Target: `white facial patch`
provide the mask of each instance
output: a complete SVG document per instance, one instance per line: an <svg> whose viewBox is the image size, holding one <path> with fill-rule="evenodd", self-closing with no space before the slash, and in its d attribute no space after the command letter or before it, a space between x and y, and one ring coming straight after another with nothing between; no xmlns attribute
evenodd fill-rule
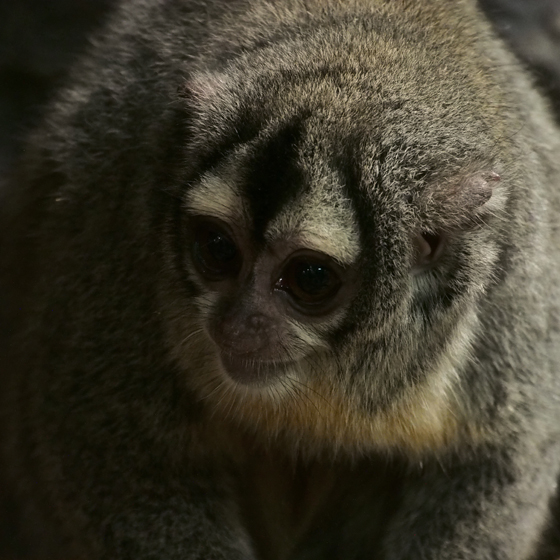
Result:
<svg viewBox="0 0 560 560"><path fill-rule="evenodd" d="M281 239L295 239L301 246L327 254L342 265L349 265L355 262L359 254L360 248L356 216L349 200L343 196L338 179L333 173L314 183L311 189L286 206L283 210L268 226L265 236L269 244Z"/></svg>
<svg viewBox="0 0 560 560"><path fill-rule="evenodd" d="M244 202L235 181L216 175L212 173L208 173L202 177L201 181L188 192L185 198L185 203L186 211L190 214L217 218L227 223L239 223L243 224L247 222L246 218L247 214Z"/></svg>

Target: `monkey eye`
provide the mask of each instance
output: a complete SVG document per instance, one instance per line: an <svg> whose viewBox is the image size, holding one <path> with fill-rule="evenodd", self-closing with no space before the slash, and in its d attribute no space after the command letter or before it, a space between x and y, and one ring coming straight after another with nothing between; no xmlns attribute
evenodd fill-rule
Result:
<svg viewBox="0 0 560 560"><path fill-rule="evenodd" d="M311 255L300 255L290 259L282 270L281 274L275 285L276 289L287 292L299 307L318 310L331 301L336 295L340 288L342 283L333 265L327 257Z"/></svg>
<svg viewBox="0 0 560 560"><path fill-rule="evenodd" d="M212 220L200 220L195 225L193 234L192 251L193 262L201 275L210 280L217 281L237 276L241 267L242 261L240 253L230 234L218 223Z"/></svg>
<svg viewBox="0 0 560 560"><path fill-rule="evenodd" d="M427 269L437 261L442 254L445 244L445 238L443 234L440 234L424 232L425 233L417 234L414 240L415 250L415 258L413 266L413 272L420 272Z"/></svg>

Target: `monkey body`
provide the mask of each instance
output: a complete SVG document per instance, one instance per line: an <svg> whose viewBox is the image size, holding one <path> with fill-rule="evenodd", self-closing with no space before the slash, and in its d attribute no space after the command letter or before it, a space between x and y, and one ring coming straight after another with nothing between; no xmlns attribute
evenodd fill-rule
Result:
<svg viewBox="0 0 560 560"><path fill-rule="evenodd" d="M13 195L3 206L0 241L0 278L3 294L3 477L13 485L35 557L209 559L531 559L538 555L552 520L550 510L560 469L560 353L558 317L560 136L542 99L469 2L420 1L196 2L125 1L47 112L44 126L31 137Z"/></svg>

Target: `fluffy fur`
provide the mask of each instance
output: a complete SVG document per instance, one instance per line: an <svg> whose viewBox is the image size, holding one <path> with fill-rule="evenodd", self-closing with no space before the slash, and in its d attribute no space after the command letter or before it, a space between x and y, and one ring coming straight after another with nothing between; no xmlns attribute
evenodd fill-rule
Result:
<svg viewBox="0 0 560 560"><path fill-rule="evenodd" d="M131 0L123 3L48 111L43 125L30 139L12 197L2 208L0 247L2 323L3 474L18 500L23 534L36 557L233 560L244 559L525 560L550 557L547 540L560 465L560 341L558 320L560 136L541 97L469 0L315 0L259 1ZM344 281L326 313L308 315L270 281L297 250L325 254ZM201 217L221 222L244 254L239 274L223 282L208 281L197 267L192 231Z"/></svg>

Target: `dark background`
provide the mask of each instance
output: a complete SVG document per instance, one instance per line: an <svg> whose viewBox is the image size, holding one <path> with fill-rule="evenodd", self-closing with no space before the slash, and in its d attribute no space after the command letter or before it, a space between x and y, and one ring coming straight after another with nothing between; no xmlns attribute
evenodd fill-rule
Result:
<svg viewBox="0 0 560 560"><path fill-rule="evenodd" d="M103 22L116 0L0 0L0 195L3 190L4 178L16 160L26 131L40 118L42 107L65 77L72 62L87 45L88 34ZM498 30L511 44L513 49L534 74L536 81L551 101L560 123L560 0L478 0ZM0 553L9 549L13 558L22 552L10 523L0 512ZM560 527L556 533L556 541L560 547ZM3 496L0 488L0 503Z"/></svg>

